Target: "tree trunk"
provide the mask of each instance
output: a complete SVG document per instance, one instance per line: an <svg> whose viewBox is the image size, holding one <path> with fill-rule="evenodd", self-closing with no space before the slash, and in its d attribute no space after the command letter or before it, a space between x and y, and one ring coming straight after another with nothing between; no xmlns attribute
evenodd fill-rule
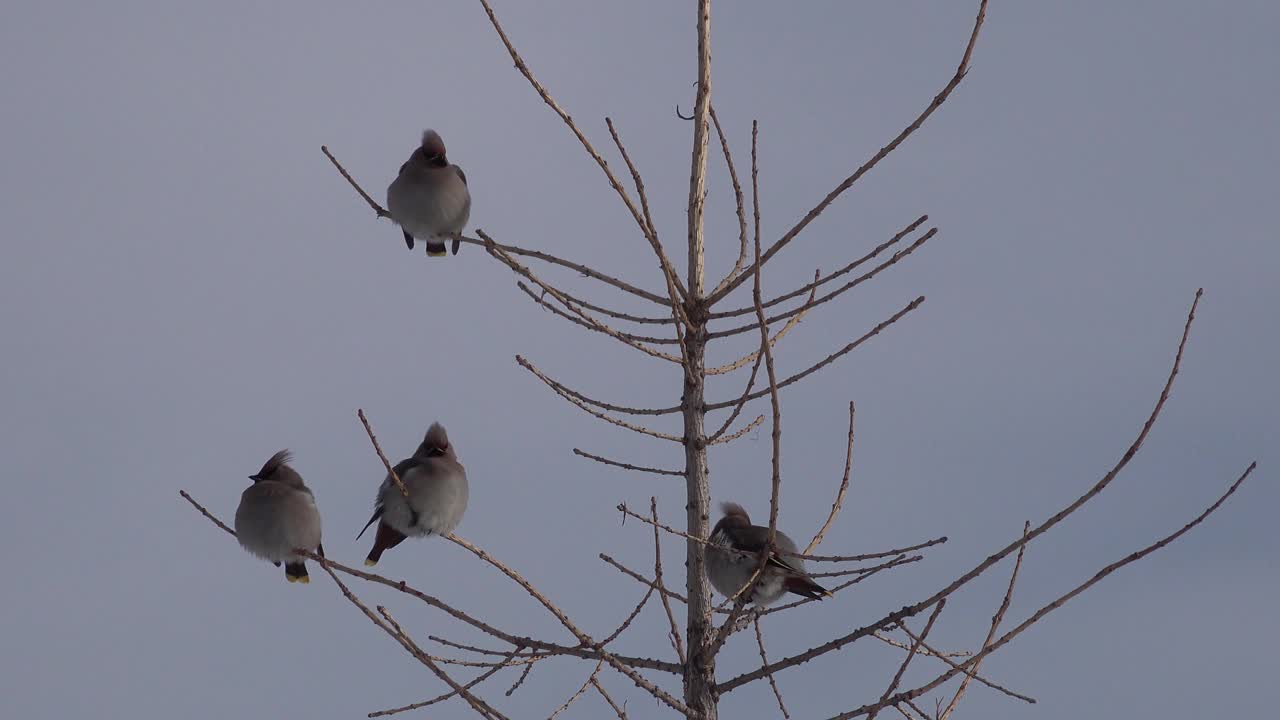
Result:
<svg viewBox="0 0 1280 720"><path fill-rule="evenodd" d="M690 372L685 375L683 400L684 442L686 455L687 517L687 531L691 536L706 538L709 533L709 509L710 503L706 440L704 424L705 350L705 311L700 308L690 314L690 326L686 335ZM715 720L717 713L714 691L715 675L715 658L705 656L714 632L710 589L705 571L705 552L702 543L687 541L688 639L689 652L684 681L684 699L687 706L699 720Z"/></svg>

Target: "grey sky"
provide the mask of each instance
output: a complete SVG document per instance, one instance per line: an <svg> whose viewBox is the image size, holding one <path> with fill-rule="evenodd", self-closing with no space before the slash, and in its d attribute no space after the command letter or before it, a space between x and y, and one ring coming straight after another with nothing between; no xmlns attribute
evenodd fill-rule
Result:
<svg viewBox="0 0 1280 720"><path fill-rule="evenodd" d="M7 342L0 374L0 443L10 479L3 517L2 717L351 717L439 694L441 685L347 605L325 577L299 588L248 555L179 500L184 487L229 522L246 479L273 451L289 446L322 507L330 556L354 564L369 547L354 541L382 474L354 415L363 406L391 455L407 454L433 419L445 421L471 477L471 507L459 531L526 573L594 634L608 633L642 590L595 558L603 550L639 568L650 564L650 534L612 509L658 496L661 512L678 520L684 491L677 483L610 470L572 456L571 447L667 467L679 464L678 447L609 428L562 402L512 361L517 352L591 395L642 406L678 403L678 372L540 311L517 290L510 274L471 245L444 262L405 252L398 230L373 216L318 152L325 142L377 198L425 126L438 128L472 183L473 223L501 241L552 250L658 289L651 252L577 143L513 69L477 3L8 3L0 29L0 118L6 140L0 175L0 329ZM1260 471L1222 511L1190 536L1069 604L983 666L992 678L1041 699L1031 708L975 687L962 710L971 717L1207 717L1269 709L1280 584L1275 552L1278 308L1276 230L1278 4L1247 2L994 3L968 80L924 128L767 268L766 291L779 292L861 254L925 211L940 235L886 276L811 315L778 349L780 373L810 365L921 293L929 300L906 321L785 396L783 526L806 538L825 516L842 464L847 400L860 410L851 500L823 549L859 553L945 534L953 540L917 566L766 626L772 655L783 656L919 598L1077 495L1119 458L1155 401L1195 287L1207 290L1174 396L1143 452L1104 496L1029 551L1012 621L1195 515L1256 457ZM953 72L976 2L719 3L713 12L715 103L744 166L752 117L760 119L764 237L775 238L922 108ZM645 175L660 230L681 259L691 126L673 114L693 97L693 14L688 3L495 2L508 32L538 75L603 150L611 115ZM514 631L566 640L550 617L501 576L445 542L415 542L386 556L383 569ZM824 717L878 693L894 670L896 653L861 644L834 659L782 673L779 683L796 717ZM768 430L712 453L713 494L767 514ZM517 717L545 715L583 681L591 666L543 666L508 700L509 670L487 687ZM949 606L936 635L943 648L979 642L1009 570L1004 566ZM711 160L710 274L723 275L737 250L731 197L718 153ZM416 604L370 590L416 633L470 637ZM759 684L724 697L725 717L772 716L769 689ZM635 654L665 654L655 606L621 642ZM638 718L660 711L616 674L606 680ZM722 678L757 664L745 635L721 663ZM635 308L571 275L548 274L608 304ZM588 696L567 716L600 718L603 708ZM667 543L669 572L682 573L681 545ZM716 351L725 360L752 342L748 336ZM463 717L466 708L450 703L429 717ZM718 398L741 386L737 378L712 385Z"/></svg>

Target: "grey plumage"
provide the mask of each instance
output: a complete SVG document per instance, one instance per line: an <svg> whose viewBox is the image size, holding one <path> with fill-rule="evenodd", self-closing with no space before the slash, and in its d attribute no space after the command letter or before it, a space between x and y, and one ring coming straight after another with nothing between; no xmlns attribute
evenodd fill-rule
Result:
<svg viewBox="0 0 1280 720"><path fill-rule="evenodd" d="M288 582L309 582L304 559L294 553L295 549L311 550L323 556L321 541L321 519L312 493L298 473L288 464L293 457L288 450L281 450L272 456L256 474L249 476L254 483L243 491L235 517L235 529L240 544L251 554L279 565L284 562Z"/></svg>
<svg viewBox="0 0 1280 720"><path fill-rule="evenodd" d="M460 462L443 426L433 422L413 456L398 463L394 468L408 492L408 501L388 474L379 488L374 513L360 535L377 520L379 524L374 545L366 560L366 565L376 565L384 551L397 545L407 537L421 537L451 533L461 521L468 502L469 490L465 468Z"/></svg>
<svg viewBox="0 0 1280 720"><path fill-rule="evenodd" d="M707 575L714 588L726 597L732 597L752 579L759 561L759 554L767 545L768 527L752 525L746 510L735 503L722 503L723 517L717 522L710 536L706 553ZM769 605L787 592L813 598L821 598L830 594L806 575L803 558L774 553L769 558L752 595L748 600L759 606ZM798 553L796 543L780 529L775 531L775 549L784 553Z"/></svg>
<svg viewBox="0 0 1280 720"><path fill-rule="evenodd" d="M400 225L408 248L412 251L415 238L425 241L428 255L445 255L444 240L452 235L461 233L469 220L471 201L466 177L461 168L448 162L444 142L436 131L428 129L424 133L420 144L401 167L397 176L387 189L387 208L393 220ZM461 242L453 238L452 253L457 254Z"/></svg>

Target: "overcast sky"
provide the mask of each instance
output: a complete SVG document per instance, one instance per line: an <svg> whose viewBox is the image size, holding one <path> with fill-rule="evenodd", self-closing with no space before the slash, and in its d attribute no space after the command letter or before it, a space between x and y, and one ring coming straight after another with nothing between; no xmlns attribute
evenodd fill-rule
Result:
<svg viewBox="0 0 1280 720"><path fill-rule="evenodd" d="M590 395L630 405L677 404L679 371L542 311L516 289L512 274L472 245L444 260L405 251L398 229L372 214L319 153L326 143L378 199L426 126L437 128L471 181L472 223L501 241L569 256L659 291L651 252L595 166L515 70L477 2L283 3L7 2L0 30L0 211L6 240L0 245L0 441L9 481L2 512L0 717L348 718L437 695L443 686L351 607L323 575L300 587L245 553L177 496L184 487L229 523L247 476L285 446L319 499L330 557L357 565L371 540L355 541L382 474L354 413L364 407L393 460L408 454L432 420L445 422L471 478L471 505L459 531L522 571L598 638L610 632L643 590L598 560L602 550L639 569L651 565L651 534L613 509L657 496L662 514L681 523L685 493L677 480L608 469L572 455L572 447L649 465L680 466L680 447L606 426L560 400L512 360L517 352ZM975 686L961 709L966 717L1224 717L1271 709L1280 625L1276 541L1280 259L1275 228L1280 4L1267 1L993 3L968 79L930 122L766 268L765 293L780 293L862 254L925 212L939 235L884 276L811 314L777 349L780 375L821 359L921 293L929 299L906 320L784 395L782 528L806 540L825 518L843 464L848 400L858 403L857 441L850 498L823 551L870 552L945 534L952 540L916 565L764 624L775 658L866 623L941 586L1094 484L1131 443L1159 393L1196 287L1206 290L1174 394L1143 451L1108 491L1029 550L1009 623L1198 514L1255 458L1260 470L1220 512L1188 536L1068 604L984 664L990 678L1041 700L1031 707ZM892 2L718 2L713 13L714 99L742 169L759 118L764 240L774 239L918 113L954 72L977 2ZM537 74L603 151L612 116L646 178L659 231L682 264L691 125L674 114L691 106L696 54L692 2L493 1L509 33ZM495 571L446 541L415 541L387 553L381 568L512 632L570 642L551 616ZM862 643L777 678L795 718L822 718L879 696L901 653ZM768 426L711 453L713 494L768 518ZM513 717L545 716L582 683L593 666L561 661L534 670L524 688L504 699L513 670L480 687ZM950 604L934 634L940 648L972 647L983 637L1010 567L1003 564ZM738 251L730 190L717 152L709 177L708 274L718 280ZM404 595L358 586L417 635L480 640ZM618 643L629 652L669 658L655 604ZM769 688L758 683L723 698L724 717L774 716ZM602 304L654 313L574 274L545 274ZM721 678L758 666L749 634L734 638L720 664ZM604 682L637 718L662 710L614 672ZM565 716L597 719L609 710L589 695ZM749 336L712 349L717 364L746 351ZM668 573L683 574L683 546L666 542ZM464 717L470 711L454 699L425 716ZM715 400L742 386L737 377L712 383Z"/></svg>

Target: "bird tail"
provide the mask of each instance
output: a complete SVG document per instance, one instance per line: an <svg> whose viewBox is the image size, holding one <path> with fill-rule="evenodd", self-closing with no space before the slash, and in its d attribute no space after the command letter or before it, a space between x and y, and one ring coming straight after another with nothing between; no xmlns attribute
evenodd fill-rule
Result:
<svg viewBox="0 0 1280 720"><path fill-rule="evenodd" d="M378 563L383 552L401 543L407 537L384 523L379 523L379 525L374 544L365 561L365 566L372 567Z"/></svg>
<svg viewBox="0 0 1280 720"><path fill-rule="evenodd" d="M304 561L285 562L285 573L287 581L291 583L297 582L305 584L309 583L309 575Z"/></svg>
<svg viewBox="0 0 1280 720"><path fill-rule="evenodd" d="M821 599L834 596L830 592L806 576L798 575L791 575L785 579L783 585L785 590L795 594L814 599Z"/></svg>
<svg viewBox="0 0 1280 720"><path fill-rule="evenodd" d="M446 246L442 241L436 240L429 240L426 244L426 251L428 256L433 257L441 257L446 256Z"/></svg>

